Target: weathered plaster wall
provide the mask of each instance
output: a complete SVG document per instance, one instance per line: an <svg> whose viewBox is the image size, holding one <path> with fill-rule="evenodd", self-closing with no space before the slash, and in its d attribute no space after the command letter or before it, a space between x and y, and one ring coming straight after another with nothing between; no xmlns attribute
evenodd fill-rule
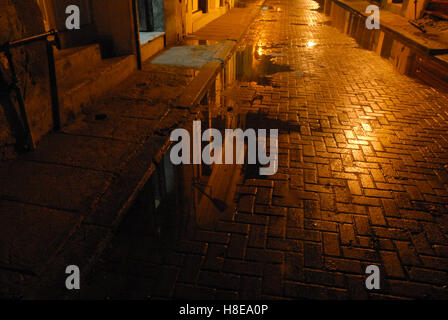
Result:
<svg viewBox="0 0 448 320"><path fill-rule="evenodd" d="M415 17L415 1L413 0L405 0L403 4L403 15L408 18L410 19L414 19ZM417 18L418 18L422 17L424 9L425 9L429 1L425 0L418 0L417 3Z"/></svg>
<svg viewBox="0 0 448 320"><path fill-rule="evenodd" d="M193 7L196 8L196 5L193 5L193 1L201 3L202 0L188 0L189 4L185 7L186 21L186 30L188 34L195 32L209 23L223 15L229 10L234 7L234 0L224 0L221 7L221 0L205 0L207 9L205 12L200 10L194 11Z"/></svg>
<svg viewBox="0 0 448 320"><path fill-rule="evenodd" d="M185 34L185 18L186 14L185 9L187 0L164 0L165 14L165 23L166 41L168 45L174 44L183 38Z"/></svg>
<svg viewBox="0 0 448 320"><path fill-rule="evenodd" d="M49 87L47 57L45 43L36 43L13 50L14 61L24 98L28 116L34 139L38 140L52 128L52 119ZM43 32L44 28L40 10L34 0L0 0L0 45L7 42ZM0 79L2 90L0 90L0 160L8 159L15 156L15 146L20 143L21 133L13 110L16 108L16 99L9 92L6 83L10 81L10 75L5 56L0 53Z"/></svg>
<svg viewBox="0 0 448 320"><path fill-rule="evenodd" d="M132 4L132 0L96 0L92 2L93 10L93 22L100 37L113 41L113 50L115 55L126 55L135 53L135 43L133 19Z"/></svg>

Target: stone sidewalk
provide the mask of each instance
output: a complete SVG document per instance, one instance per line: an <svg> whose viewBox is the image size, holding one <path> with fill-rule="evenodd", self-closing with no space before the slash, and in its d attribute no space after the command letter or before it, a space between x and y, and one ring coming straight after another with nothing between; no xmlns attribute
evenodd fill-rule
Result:
<svg viewBox="0 0 448 320"><path fill-rule="evenodd" d="M184 299L448 299L448 174L447 161L448 95L396 72L391 64L374 53L360 48L354 40L326 24L327 18L317 10L318 4L311 0L268 0L239 47L238 52L252 52L255 58L251 62L264 61L268 64L265 81L240 81L232 91L241 108L254 117L263 114L266 121L251 121L254 128L280 124L280 154L279 173L272 177L258 177L246 172L236 195L236 210L217 216L212 229L204 229L193 223L183 227L183 232L175 232L164 241L144 228L144 216L133 211L92 274L86 287L70 298ZM381 272L381 290L365 290L366 266L379 265ZM264 96L251 105L246 99L255 95Z"/></svg>
<svg viewBox="0 0 448 320"><path fill-rule="evenodd" d="M89 267L102 251L139 191L148 179L168 146L169 133L192 116L191 111L175 102L193 91L198 78L207 81L201 74L201 70L192 68L155 65L148 62L141 71L134 74L117 88L104 96L91 106L85 106L82 118L75 121L60 132L44 138L36 152L27 154L15 161L0 163L0 218L2 222L0 229L0 297L17 298L28 298L63 297L64 283L66 265L80 265L82 272L89 273ZM229 37L237 38L241 36L260 7L257 3L248 1L247 8L237 8L224 16L237 18L242 22L229 29Z"/></svg>

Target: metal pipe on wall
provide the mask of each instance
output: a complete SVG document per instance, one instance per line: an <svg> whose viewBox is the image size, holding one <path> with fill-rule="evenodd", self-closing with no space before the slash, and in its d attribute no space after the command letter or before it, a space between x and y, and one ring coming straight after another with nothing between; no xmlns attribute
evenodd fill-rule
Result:
<svg viewBox="0 0 448 320"><path fill-rule="evenodd" d="M142 70L142 63L141 50L140 35L139 24L138 7L137 0L132 0L133 19L134 27L134 34L135 40L136 52L137 66L138 70Z"/></svg>

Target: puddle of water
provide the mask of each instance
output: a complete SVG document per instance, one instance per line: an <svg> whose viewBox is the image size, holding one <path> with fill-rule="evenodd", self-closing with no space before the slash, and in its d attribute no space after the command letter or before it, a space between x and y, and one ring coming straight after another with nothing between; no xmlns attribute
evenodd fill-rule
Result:
<svg viewBox="0 0 448 320"><path fill-rule="evenodd" d="M236 210L235 194L237 186L244 183L246 179L258 178L263 179L259 174L259 165L189 165L175 166L171 164L168 151L138 198L132 214L144 220L139 225L146 225L149 231L160 244L169 243L181 238L193 228L206 229L213 229L216 222L222 217L232 215ZM296 123L275 119L263 110L269 109L262 106L264 96L257 93L257 86L272 86L272 77L277 73L294 71L290 66L277 63L274 56L266 53L274 49L277 45L260 44L237 50L216 77L215 82L202 100L203 107L196 117L202 124L202 132L209 128L218 129L224 138L225 129L277 129L281 132L300 131L300 126ZM248 92L242 92L242 87L246 88ZM210 143L203 142L203 148ZM193 129L187 127L191 135Z"/></svg>
<svg viewBox="0 0 448 320"><path fill-rule="evenodd" d="M259 174L259 165L191 165L173 166L167 153L139 197L131 215L139 216L145 221L137 225L147 226L160 247L169 244L176 246L177 241L184 238L195 229L213 230L217 221L224 217L231 217L236 209L235 197L237 185L243 184L246 179L264 179ZM236 51L217 76L214 84L202 100L204 105L196 118L202 122L202 132L208 128L218 129L224 137L224 129L248 128L259 129L279 129L281 134L285 132L300 132L300 125L296 122L290 122L275 118L265 111L269 109L263 106L263 96L256 89L261 86L271 86L273 75L284 72L294 72L303 77L303 72L295 71L289 66L277 62L275 50L287 44L278 44L259 43ZM380 30L367 30L362 19L348 12L335 10L331 25L355 38L361 47L375 51L387 58L395 57L399 60L404 59L406 50L397 50L399 47L395 40ZM310 41L297 45L311 48L320 44ZM314 131L322 130L318 126ZM203 147L209 143L204 141ZM186 129L192 132L192 127Z"/></svg>
<svg viewBox="0 0 448 320"><path fill-rule="evenodd" d="M159 240L163 243L182 238L192 230L201 229L211 230L222 217L231 216L236 210L235 198L237 185L243 184L246 179L264 179L259 174L259 165L194 165L172 166L168 153L146 187L147 191L141 193L146 197L145 206L136 207L140 211L144 209L150 221L149 226ZM261 129L278 129L282 132L300 132L300 125L296 122L290 122L276 119L263 111L268 109L263 106L263 96L258 93L256 88L260 86L272 86L273 75L284 72L293 72L299 76L306 76L303 72L293 70L290 66L278 63L278 58L282 55L274 51L288 45L284 43L259 43L255 45L249 45L236 51L233 57L226 64L216 78L215 83L203 99L203 107L197 118L202 124L202 131L211 128L218 129L224 137L224 129L246 128ZM360 47L374 51L393 62L397 69L404 71L413 52L388 34L380 30L366 30L364 19L342 9L332 10L331 21L315 23L318 25L330 25L355 38ZM320 45L315 41L309 41L295 46L312 48ZM327 5L312 9L325 13ZM189 43L196 45L210 45L210 43L193 42ZM293 25L301 26L310 25L309 23L294 23ZM264 8L264 10L272 10L275 8ZM209 143L204 141L203 147ZM186 128L191 132L193 128ZM314 128L318 132L321 128ZM274 20L262 20L266 22Z"/></svg>
<svg viewBox="0 0 448 320"><path fill-rule="evenodd" d="M337 29L355 39L361 48L375 52L391 62L398 71L403 74L409 74L409 67L411 63L411 59L416 52L398 40L389 33L381 30L372 29L372 30L367 29L365 25L365 18L357 15L337 6L335 6L334 10L332 10L330 25L337 28Z"/></svg>
<svg viewBox="0 0 448 320"><path fill-rule="evenodd" d="M244 183L247 179L264 179L259 174L259 165L191 165L175 166L171 163L168 152L157 166L156 171L141 191L122 226L114 247L124 246L126 254L118 258L126 261L128 257L144 255L145 259L161 265L168 261L172 264L179 252L183 252L180 248L193 238L198 230L213 230L219 220L232 219L237 205L235 197L237 186ZM273 75L284 72L294 72L303 76L303 72L293 70L290 66L277 63L274 50L288 44L261 44L253 46L247 46L237 51L218 74L213 84L202 101L203 106L196 118L202 122L202 131L212 127L219 130L240 128L269 129L280 129L279 135L285 132L300 132L301 128L297 121L286 121L272 117L263 106L263 96L256 87L272 85ZM356 18L349 18L353 20L347 30L349 34L357 35L360 31ZM384 36L381 52L392 51L392 46ZM131 234L133 242L124 245L118 241L129 239L120 233ZM378 35L360 35L359 42L368 45L368 41L363 38L377 36ZM317 123L309 125L312 131L323 131ZM320 44L308 42L302 45L311 48ZM334 26L345 32L345 25L336 23ZM160 277L158 273L154 272L154 278ZM192 128L184 128L189 130L191 136ZM191 43L197 46L201 43Z"/></svg>
<svg viewBox="0 0 448 320"><path fill-rule="evenodd" d="M279 55L275 53L270 54L265 53L271 49L279 48L279 46L259 45L255 46L248 46L244 49L240 51L237 51L235 59L237 64L236 79L241 82L255 82L260 85L267 86L271 85L271 76L277 73L284 72L290 72L294 70L288 65L278 64L273 60Z"/></svg>
<svg viewBox="0 0 448 320"><path fill-rule="evenodd" d="M326 21L322 22L313 22L295 23L291 23L291 25L298 26L321 26L326 25L331 26L331 21Z"/></svg>
<svg viewBox="0 0 448 320"><path fill-rule="evenodd" d="M212 40L194 39L186 39L184 42L185 45L194 45L192 46L201 45L209 45L209 46L218 44L220 42L217 40Z"/></svg>
<svg viewBox="0 0 448 320"><path fill-rule="evenodd" d="M158 267L174 261L185 244L197 237L199 231L215 230L218 223L232 220L238 205L237 188L248 179L262 179L267 177L259 176L259 165L186 165L176 166L171 163L169 151L167 152L146 184L141 191L118 231L117 237L113 241L109 254L105 256L102 268L115 270L117 259L125 266L134 264L132 259L144 259L153 263L155 283L159 276ZM284 72L294 72L290 66L278 63L275 51L279 44L261 44L253 46L248 46L236 51L219 73L201 102L200 112L186 123L191 127L193 118L201 121L203 133L207 128L218 129L224 137L224 129L279 129L279 133L300 131L299 123L280 120L268 113L269 108L264 104L261 87L272 85L272 80L276 74ZM160 135L168 136L171 132L161 132ZM190 132L192 137L192 128L187 128ZM248 163L247 154L244 163ZM204 141L203 147L209 143Z"/></svg>

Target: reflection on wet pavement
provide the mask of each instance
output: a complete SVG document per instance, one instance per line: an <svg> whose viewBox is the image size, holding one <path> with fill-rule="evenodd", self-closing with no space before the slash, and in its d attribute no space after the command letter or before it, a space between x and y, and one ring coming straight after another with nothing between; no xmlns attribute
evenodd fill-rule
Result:
<svg viewBox="0 0 448 320"><path fill-rule="evenodd" d="M279 11L276 3L262 8L259 19L252 25L245 39L217 76L214 84L202 100L202 108L197 116L204 128L224 129L229 128L279 129L279 173L271 179L259 176L256 165L195 165L173 166L167 154L136 201L105 255L93 274L86 295L98 298L244 298L257 299L262 297L327 298L359 298L359 289L351 293L353 283L359 284L365 262L382 264L380 255L394 261L398 261L395 245L397 238L409 244L408 233L402 231L400 214L407 215L410 227L415 221L402 187L399 173L413 177L430 169L422 166L415 172L408 172L405 167L415 160L409 155L403 159L392 152L390 161L381 143L390 149L403 135L430 130L421 126L422 119L432 123L431 115L418 108L409 113L397 101L407 106L416 105L409 98L415 92L419 108L431 89L399 75L390 76L392 67L372 53L361 49L355 40L338 31L340 19L334 16L332 27L315 1L302 0L298 2L287 1ZM379 190L375 187L360 188L358 174L363 175L363 184L391 184L394 191ZM397 228L383 226L383 210L397 210L386 218ZM357 41L362 44L372 37L381 37L381 33L364 33ZM393 44L386 39L380 53L392 52ZM373 212L380 222L371 226L367 215ZM394 286L402 275L400 271L392 277ZM381 241L375 236L370 237L370 228L380 234ZM397 203L405 208L399 211L393 199L398 194ZM438 96L434 100L441 105L446 97ZM379 192L370 198L362 192ZM447 190L435 187L438 192L445 194ZM350 35L360 33L351 27ZM399 291L392 294L407 296ZM399 153L405 149L393 149Z"/></svg>
<svg viewBox="0 0 448 320"><path fill-rule="evenodd" d="M236 58L237 68L237 75L236 80L244 82L256 82L257 84L266 86L271 84L270 76L277 73L284 72L288 72L292 71L291 66L275 63L275 53L270 54L266 54L266 51L273 48L260 41L256 46L248 46L242 50L237 52Z"/></svg>
<svg viewBox="0 0 448 320"><path fill-rule="evenodd" d="M215 230L217 225L224 223L237 212L236 194L238 186L243 186L246 179L264 179L259 174L259 165L185 165L178 167L171 165L168 152L151 178L138 197L133 207L126 217L104 258L92 275L90 287L86 294L98 297L99 292L111 298L135 298L158 296L163 296L163 292L158 291L159 273L164 274L165 265L182 263L178 260L184 246L204 232ZM259 42L255 45L246 45L238 49L217 77L215 85L203 99L204 106L198 116L202 123L202 128L216 128L224 134L225 129L247 128L260 129L277 129L281 132L300 132L300 126L297 122L273 117L262 104L264 99L263 94L257 94L257 88L272 87L271 77L277 74L295 71L288 65L275 62L280 55L275 53L275 49L280 47L270 43ZM131 292L119 293L112 288L108 291L96 291L100 285L112 279L123 281L133 288ZM140 288L136 279L141 276L138 264L144 260L146 285ZM122 279L116 273L126 274ZM192 42L196 45L202 46L205 44ZM185 128L191 132L192 128Z"/></svg>

